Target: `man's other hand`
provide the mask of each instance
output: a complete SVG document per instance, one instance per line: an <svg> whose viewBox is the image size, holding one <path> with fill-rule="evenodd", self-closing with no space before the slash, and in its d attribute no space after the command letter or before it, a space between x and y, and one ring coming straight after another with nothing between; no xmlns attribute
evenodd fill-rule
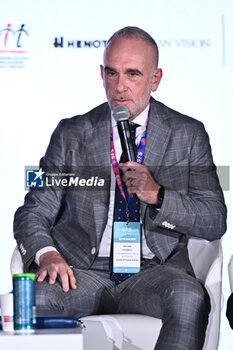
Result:
<svg viewBox="0 0 233 350"><path fill-rule="evenodd" d="M68 292L70 287L73 289L76 289L76 280L73 273L72 269L68 265L59 253L55 251L50 251L41 255L39 259L40 265L38 272L36 274L36 278L37 282L42 282L49 275L49 284L54 284L58 276L60 277L62 286L64 292Z"/></svg>

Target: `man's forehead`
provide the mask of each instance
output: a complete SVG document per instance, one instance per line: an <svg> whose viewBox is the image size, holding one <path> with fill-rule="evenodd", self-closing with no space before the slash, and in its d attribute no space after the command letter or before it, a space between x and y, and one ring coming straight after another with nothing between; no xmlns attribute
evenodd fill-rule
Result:
<svg viewBox="0 0 233 350"><path fill-rule="evenodd" d="M132 48L136 50L140 47L144 46L146 48L150 49L150 45L144 40L140 38L132 37L117 37L119 38L114 38L107 46L105 50L106 53L108 53L116 49L120 50L118 49L124 50L129 52L133 49Z"/></svg>
<svg viewBox="0 0 233 350"><path fill-rule="evenodd" d="M115 61L115 63L125 60L137 61L137 62L141 61L142 63L149 60L153 59L152 57L154 56L153 49L146 41L140 38L119 37L114 39L109 44L106 48L104 52L104 65L106 65L110 60L111 62Z"/></svg>

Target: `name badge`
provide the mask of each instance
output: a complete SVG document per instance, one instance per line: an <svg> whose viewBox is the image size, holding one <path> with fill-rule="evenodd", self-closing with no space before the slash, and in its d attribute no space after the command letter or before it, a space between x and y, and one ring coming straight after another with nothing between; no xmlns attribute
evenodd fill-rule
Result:
<svg viewBox="0 0 233 350"><path fill-rule="evenodd" d="M140 270L140 253L141 255L140 238L141 226L140 222L129 222L128 224L125 222L114 222L113 233L113 273L138 273Z"/></svg>

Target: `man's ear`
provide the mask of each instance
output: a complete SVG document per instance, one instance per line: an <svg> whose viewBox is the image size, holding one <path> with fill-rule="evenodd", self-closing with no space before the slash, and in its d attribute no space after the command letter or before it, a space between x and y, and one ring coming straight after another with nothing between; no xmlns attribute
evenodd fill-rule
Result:
<svg viewBox="0 0 233 350"><path fill-rule="evenodd" d="M104 69L103 65L100 65L100 69L102 80L103 78Z"/></svg>
<svg viewBox="0 0 233 350"><path fill-rule="evenodd" d="M163 73L162 70L163 69L158 68L154 70L153 74L152 85L151 89L154 93L156 91L162 78Z"/></svg>

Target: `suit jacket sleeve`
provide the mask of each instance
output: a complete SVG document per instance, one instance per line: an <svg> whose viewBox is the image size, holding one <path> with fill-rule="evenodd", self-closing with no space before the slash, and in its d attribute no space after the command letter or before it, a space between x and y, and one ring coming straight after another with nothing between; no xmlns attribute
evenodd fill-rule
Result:
<svg viewBox="0 0 233 350"><path fill-rule="evenodd" d="M167 170L162 169L159 175L161 182L165 187L165 194L163 203L159 212L151 206L149 206L145 217L146 226L152 229L153 225L162 232L167 234L178 233L210 240L219 239L224 233L226 229L226 207L224 201L223 195L216 172L216 168L213 162L208 136L202 123L196 122L192 127L190 134L189 141L181 146L188 149L187 153L188 157L187 162L184 166L175 164L170 172L169 166ZM182 135L176 135L176 139L182 139Z"/></svg>
<svg viewBox="0 0 233 350"><path fill-rule="evenodd" d="M56 188L52 187L30 189L29 193L25 197L24 205L16 210L14 221L14 235L17 242L23 258L24 264L28 266L33 262L36 252L42 248L49 246L54 246L54 242L49 232L56 219L62 204L62 200L65 192L62 188ZM51 140L45 155L41 160L40 167L49 171L60 173L64 172L65 158L63 144L63 133L62 133L64 121L61 121L55 130L51 138Z"/></svg>

